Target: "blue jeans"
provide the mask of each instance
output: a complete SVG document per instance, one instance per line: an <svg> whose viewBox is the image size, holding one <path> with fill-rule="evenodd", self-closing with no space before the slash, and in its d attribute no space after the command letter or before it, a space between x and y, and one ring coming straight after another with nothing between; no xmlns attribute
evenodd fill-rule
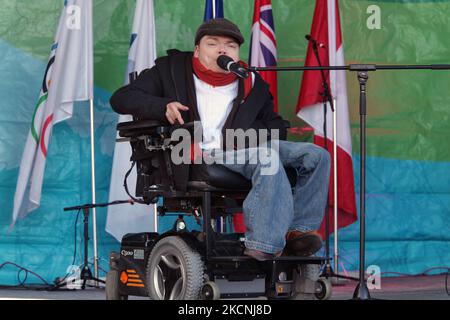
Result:
<svg viewBox="0 0 450 320"><path fill-rule="evenodd" d="M328 191L330 168L330 156L324 149L311 143L295 142L280 140L272 140L269 146L227 151L216 149L207 153L219 163L231 170L240 174L252 181L252 187L243 204L245 224L247 228L245 246L250 249L254 249L269 253L275 253L283 250L285 243L285 236L288 231L297 230L305 232L318 229L324 217ZM297 172L297 178L296 185L292 188L283 167L294 167Z"/></svg>

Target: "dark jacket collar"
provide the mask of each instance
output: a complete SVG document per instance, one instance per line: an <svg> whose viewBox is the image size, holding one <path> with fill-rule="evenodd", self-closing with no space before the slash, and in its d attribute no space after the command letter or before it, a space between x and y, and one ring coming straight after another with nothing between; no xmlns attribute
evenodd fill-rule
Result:
<svg viewBox="0 0 450 320"><path fill-rule="evenodd" d="M193 81L192 62L193 52L183 52L176 49L167 50L169 61L171 77L175 88L176 97L179 102L189 107L191 110L182 112L183 119L187 122L194 120L200 121L197 105L194 80ZM255 74L255 83L247 99L243 101L244 84L242 79L239 79L238 94L233 103L233 107L223 127L222 134L224 135L226 129L236 129L241 128L245 130L249 128L256 118L260 110L263 106L265 97L260 93L264 92L264 85L268 86L263 82L258 74Z"/></svg>

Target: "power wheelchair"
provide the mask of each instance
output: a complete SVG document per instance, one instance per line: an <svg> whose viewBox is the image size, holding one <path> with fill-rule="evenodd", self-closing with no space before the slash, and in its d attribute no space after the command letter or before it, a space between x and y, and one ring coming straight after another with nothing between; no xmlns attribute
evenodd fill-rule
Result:
<svg viewBox="0 0 450 320"><path fill-rule="evenodd" d="M137 165L138 182L136 192L146 204L156 204L159 198L163 198L163 204L157 207L158 216L163 216L175 213L178 217L172 229L163 233L154 232L133 234L126 234L122 239L120 252L111 252L110 257L110 269L106 278L106 298L112 300L124 300L131 296L146 296L155 300L175 299L188 300L193 299L248 298L264 296L270 299L328 299L331 295L331 284L328 279L319 277L319 267L325 263L324 257L307 257L283 256L265 261L258 261L243 255L245 234L233 232L231 224L223 223L218 226L217 221L228 221L237 213L242 212L242 203L251 187L251 182L240 175L222 166L215 164L202 166L200 175L191 174L185 191L177 190L174 180L173 164L169 154L177 142L172 139L173 129L182 127L192 132L193 124L171 126L154 120L140 120L117 124L120 141L129 141L132 148L132 163ZM184 220L184 216L193 216L200 226L200 230L189 231ZM285 168L292 185L296 182L296 171L292 168Z"/></svg>

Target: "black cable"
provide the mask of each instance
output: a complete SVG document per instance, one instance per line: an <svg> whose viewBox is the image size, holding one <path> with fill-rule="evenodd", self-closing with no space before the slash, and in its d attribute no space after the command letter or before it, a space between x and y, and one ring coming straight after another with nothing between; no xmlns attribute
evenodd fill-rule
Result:
<svg viewBox="0 0 450 320"><path fill-rule="evenodd" d="M429 272L438 269L436 270L442 269L447 270L447 274L450 270L450 267L440 266L438 267L432 267L422 272L415 274L410 274L397 272L387 271L379 273L382 275L389 274L394 274L400 276L414 277L423 276L427 276L428 271ZM442 272L441 274L443 274Z"/></svg>
<svg viewBox="0 0 450 320"><path fill-rule="evenodd" d="M18 281L18 285L7 286L9 285L1 285L0 287L5 288L26 288L29 286L33 286L30 284L26 285L25 282L28 278L28 274L32 274L40 280L46 285L43 288L49 289L54 287L44 279L41 276L34 272L28 269L16 264L8 261L1 264L0 265L0 269L1 269L7 265L11 265L19 269L17 276ZM22 281L20 278L20 274L25 271L25 277Z"/></svg>
<svg viewBox="0 0 450 320"><path fill-rule="evenodd" d="M36 273L30 270L12 262L8 261L0 264L0 270L7 265L11 265L19 269L17 275L18 285L0 285L0 289L21 289L44 290L48 290L48 291L57 289L62 290L59 286L67 277L71 273L69 272L61 279L57 283L53 284L48 283L45 279ZM81 210L78 210L75 221L74 228L74 252L71 266L72 264L73 266L76 260L77 250L77 230L78 222ZM33 275L43 282L43 284L26 284L29 274ZM107 271L99 267L100 270L107 273ZM22 279L21 275L24 271L25 274Z"/></svg>
<svg viewBox="0 0 450 320"><path fill-rule="evenodd" d="M74 227L74 252L72 261L71 265L75 265L74 264L76 260L77 246L77 231L78 221L81 210L82 209L79 209L76 216ZM65 276L56 283L56 285L60 284L69 276L70 272L67 272Z"/></svg>
<svg viewBox="0 0 450 320"><path fill-rule="evenodd" d="M74 252L73 259L71 265L73 265L75 263L77 250L77 229L78 221L81 210L79 209L77 213L76 220L75 219L74 234ZM67 278L67 275L66 276Z"/></svg>
<svg viewBox="0 0 450 320"><path fill-rule="evenodd" d="M383 272L380 274L395 274L401 276L419 277L420 276L427 276L427 273L430 271L438 269L443 269L447 270L445 278L445 290L447 295L450 296L450 291L448 285L448 278L450 274L450 268L448 267L434 267L427 269L421 273L415 274L409 274L394 272Z"/></svg>
<svg viewBox="0 0 450 320"><path fill-rule="evenodd" d="M39 275L26 268L11 262L6 262L0 265L0 269L7 265L12 265L19 269L17 274L17 278L18 284L16 285L0 285L0 288L16 289L20 288L23 289L46 290L52 290L58 288L58 284L62 283L67 277L71 273L68 273L60 280L54 285L49 283ZM79 209L75 220L74 231L74 252L71 266L72 264L73 266L76 260L77 248L77 228L79 217L81 211ZM31 274L35 276L43 282L44 286L41 284L26 284L27 279L29 274ZM24 277L22 280L21 275L24 271L25 273Z"/></svg>
<svg viewBox="0 0 450 320"><path fill-rule="evenodd" d="M450 271L450 267L440 266L438 267L432 267L425 270L419 273L415 274L402 273L398 272L390 271L381 272L379 276L384 275L390 274L399 276L412 277L428 276L427 273L434 270L438 270L440 269L447 270L445 278L445 288L446 292L450 297L450 289L448 285L449 281ZM323 264L321 267L321 273L324 266ZM341 260L343 259L341 256ZM443 273L439 274L442 275Z"/></svg>
<svg viewBox="0 0 450 320"><path fill-rule="evenodd" d="M24 269L20 269L17 274L17 278L19 285L20 286L24 286L26 281L28 277L28 273L29 272L25 271L25 276L24 280L22 280L20 279L20 275Z"/></svg>
<svg viewBox="0 0 450 320"><path fill-rule="evenodd" d="M98 269L106 274L108 272L106 270L102 268L98 265L97 266ZM90 262L89 265L95 266L95 264Z"/></svg>
<svg viewBox="0 0 450 320"><path fill-rule="evenodd" d="M129 191L127 183L128 176L130 175L136 163L136 161L133 161L131 166L130 168L125 175L123 185L127 194L134 202L143 204L147 204L146 202L140 199L138 199L132 196Z"/></svg>

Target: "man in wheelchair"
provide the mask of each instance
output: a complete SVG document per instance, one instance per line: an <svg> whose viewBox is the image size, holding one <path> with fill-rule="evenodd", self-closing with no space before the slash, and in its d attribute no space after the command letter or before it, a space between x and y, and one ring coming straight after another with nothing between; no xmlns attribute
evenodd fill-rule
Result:
<svg viewBox="0 0 450 320"><path fill-rule="evenodd" d="M138 172L138 186L136 192L151 202L158 196L164 197L164 205L158 208L160 214L176 211L186 211L203 220L204 228L193 237L181 234L177 227L164 235L145 236L147 243L152 237L152 249L146 267L146 280L142 287L146 294L155 299L188 299L217 297L220 285L220 296L252 296L258 292L273 297L293 297L298 290L293 282L298 265L308 263L319 264L324 261L313 256L322 246L322 240L317 231L323 219L327 198L330 164L329 155L325 150L310 143L286 141L289 124L273 111L273 100L268 86L257 73L239 77L219 67L216 59L224 54L244 66L239 59L239 51L244 39L238 27L228 19L213 19L202 24L196 32L194 52L168 51L168 55L155 61L155 66L142 72L135 80L115 92L110 101L112 108L120 114L130 114L139 121L117 125L122 137L130 138ZM243 251L227 248L228 238L212 227L211 219L243 211L246 234L239 238ZM174 129L192 129L191 123L201 123L201 135L180 156L185 160L188 152L190 161L174 162ZM230 283L238 281L241 287L255 282L256 278L265 278L263 288L254 288L247 292L237 289ZM109 294L121 298L133 293L136 286L130 286L127 292L122 289ZM201 252L183 260L172 248L177 248L181 255L190 250ZM122 242L122 249L137 239L134 235L126 235ZM131 274L121 272L118 284L124 286ZM117 259L125 259L112 256L112 267L118 268ZM200 276L194 275L193 267L204 270Z"/></svg>

